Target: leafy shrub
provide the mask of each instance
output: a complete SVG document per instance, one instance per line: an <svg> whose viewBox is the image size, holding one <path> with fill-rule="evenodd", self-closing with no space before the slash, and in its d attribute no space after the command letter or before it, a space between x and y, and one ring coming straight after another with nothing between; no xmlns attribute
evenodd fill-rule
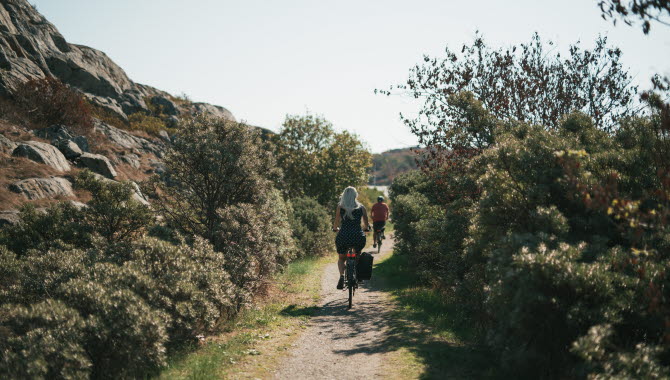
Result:
<svg viewBox="0 0 670 380"><path fill-rule="evenodd" d="M52 205L44 210L37 210L32 204L27 204L22 207L20 214L20 221L17 225L7 226L0 229L0 245L4 245L13 252L21 256L31 249L48 249L58 247L64 244L71 244L82 248L90 246L92 229L82 222L82 212L69 202L61 202Z"/></svg>
<svg viewBox="0 0 670 380"><path fill-rule="evenodd" d="M0 306L0 376L9 379L23 378L46 379L70 379L89 378L91 369L91 362L84 347L86 322L78 313L61 302L48 299L44 301L28 306L13 305L9 304Z"/></svg>
<svg viewBox="0 0 670 380"><path fill-rule="evenodd" d="M153 216L149 207L132 198L136 191L130 182L116 182L98 179L89 171L82 171L78 176L75 183L76 187L89 191L93 199L87 203L87 207L81 212L86 224L93 231L98 233L109 241L132 240L144 234L147 228L153 220Z"/></svg>
<svg viewBox="0 0 670 380"><path fill-rule="evenodd" d="M91 377L102 378L137 377L165 364L166 353L164 345L168 339L165 329L165 316L160 312L149 307L144 300L127 288L108 287L103 284L82 278L72 280L62 285L57 293L58 298L71 307L77 310L87 323L85 349L89 354L93 365Z"/></svg>
<svg viewBox="0 0 670 380"><path fill-rule="evenodd" d="M125 275L124 283L148 302L152 307L166 311L172 317L167 327L172 340L177 341L192 339L197 335L211 332L221 319L233 314L232 301L234 290L228 275L224 269L226 260L221 252L214 251L211 245L200 238L196 238L191 247L184 243L176 245L150 238L146 238L132 244L129 254L129 261L123 265L149 277L153 283L137 288L138 281L131 276Z"/></svg>
<svg viewBox="0 0 670 380"><path fill-rule="evenodd" d="M42 79L31 79L19 85L12 94L17 105L30 115L31 121L46 126L54 124L64 124L79 132L84 132L90 130L93 124L90 108L82 95L72 89L54 77L48 76Z"/></svg>
<svg viewBox="0 0 670 380"><path fill-rule="evenodd" d="M670 290L667 217L670 213L668 194L670 182L665 174L663 157L670 149L654 118L628 119L615 133L604 133L585 115L576 113L565 116L558 129L552 130L515 123L500 125L495 132L493 145L442 178L449 178L439 188L451 191L449 197L439 198L431 185L434 175L406 174L397 178L391 188L399 252L411 253L417 271L428 281L441 287L471 323L475 323L481 333L480 337L498 356L499 363L511 376L535 378L585 377L620 378L663 378L670 367L667 322L670 308L664 300Z"/></svg>
<svg viewBox="0 0 670 380"><path fill-rule="evenodd" d="M315 199L305 197L301 198L296 198L291 200L292 211L290 219L292 233L298 247L298 256L316 256L321 255L327 252L332 248L333 236L331 229L331 216L326 208L318 203Z"/></svg>

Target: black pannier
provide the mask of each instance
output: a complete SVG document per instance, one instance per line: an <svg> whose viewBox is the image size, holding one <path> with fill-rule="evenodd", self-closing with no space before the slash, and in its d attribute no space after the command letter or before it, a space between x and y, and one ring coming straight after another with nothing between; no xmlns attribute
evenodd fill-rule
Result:
<svg viewBox="0 0 670 380"><path fill-rule="evenodd" d="M369 252L364 252L359 255L359 260L356 266L357 270L357 278L360 280L370 280L372 275L373 260L374 258Z"/></svg>

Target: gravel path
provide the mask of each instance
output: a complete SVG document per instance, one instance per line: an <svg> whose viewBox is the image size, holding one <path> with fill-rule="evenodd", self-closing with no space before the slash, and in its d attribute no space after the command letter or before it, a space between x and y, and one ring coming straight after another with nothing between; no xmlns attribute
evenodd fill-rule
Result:
<svg viewBox="0 0 670 380"><path fill-rule="evenodd" d="M379 349L384 344L374 344L383 342L387 336L390 304L386 294L376 289L374 273L372 280L361 284L354 297L352 309L347 310L347 292L336 289L338 277L337 264L333 263L326 267L322 282L322 300L319 309L311 319L308 328L297 340L293 349L275 374L275 379L333 379L338 378L359 379L382 378L381 370L385 351ZM392 240L387 238L380 254L374 254L376 260L392 251Z"/></svg>

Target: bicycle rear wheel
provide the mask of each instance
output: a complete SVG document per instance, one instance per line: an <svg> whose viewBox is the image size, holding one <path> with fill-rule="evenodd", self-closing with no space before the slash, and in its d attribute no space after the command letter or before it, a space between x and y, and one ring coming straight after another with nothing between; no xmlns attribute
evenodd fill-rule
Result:
<svg viewBox="0 0 670 380"><path fill-rule="evenodd" d="M378 252L379 254L381 250L382 242L381 235L380 236L379 234L377 244ZM381 234L381 232L379 233Z"/></svg>
<svg viewBox="0 0 670 380"><path fill-rule="evenodd" d="M353 294L353 286L348 286L348 309L350 309L352 308Z"/></svg>

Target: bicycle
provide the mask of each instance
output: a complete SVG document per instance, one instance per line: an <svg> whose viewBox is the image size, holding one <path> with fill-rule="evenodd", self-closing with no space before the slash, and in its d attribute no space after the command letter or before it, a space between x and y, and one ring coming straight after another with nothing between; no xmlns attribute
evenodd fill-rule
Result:
<svg viewBox="0 0 670 380"><path fill-rule="evenodd" d="M358 259L358 255L353 248L349 248L346 254L345 271L345 286L348 290L348 309L352 308L353 298L355 291L358 287L357 270L356 266Z"/></svg>
<svg viewBox="0 0 670 380"><path fill-rule="evenodd" d="M378 253L380 253L383 239L382 239L384 228L380 228L382 229L375 229L376 238L376 242L378 251Z"/></svg>

